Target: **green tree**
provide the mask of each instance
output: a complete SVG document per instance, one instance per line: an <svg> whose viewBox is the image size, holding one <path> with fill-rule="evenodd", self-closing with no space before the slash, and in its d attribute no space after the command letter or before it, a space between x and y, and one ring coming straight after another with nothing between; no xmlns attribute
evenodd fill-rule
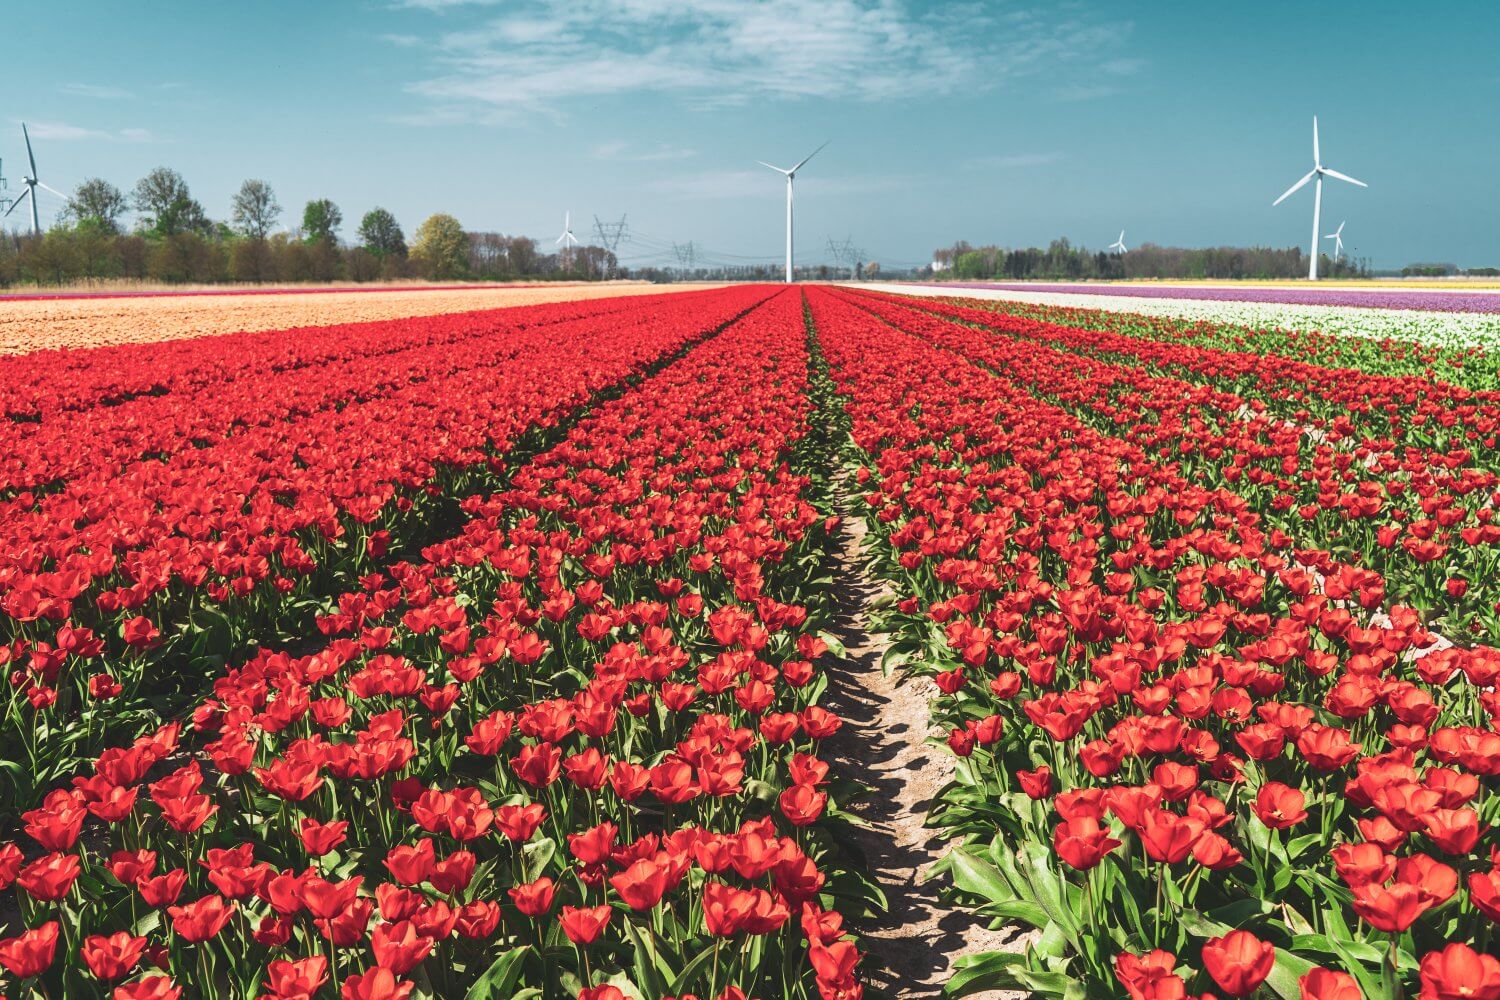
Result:
<svg viewBox="0 0 1500 1000"><path fill-rule="evenodd" d="M207 233L212 227L200 203L193 198L186 183L180 174L170 168L157 167L137 183L132 196L133 204L140 216L140 224L144 230L158 237L168 237L187 232Z"/></svg>
<svg viewBox="0 0 1500 1000"><path fill-rule="evenodd" d="M468 238L457 218L445 213L437 213L427 218L418 228L410 252L411 256L421 267L426 276L434 280L449 280L464 276L467 260Z"/></svg>
<svg viewBox="0 0 1500 1000"><path fill-rule="evenodd" d="M270 185L262 180L246 179L232 200L232 223L239 232L253 240L264 240L274 226L282 211Z"/></svg>
<svg viewBox="0 0 1500 1000"><path fill-rule="evenodd" d="M115 235L121 231L120 219L127 207L126 197L116 186L100 178L88 178L77 186L63 209L62 218L75 225L93 224L95 228L107 235Z"/></svg>
<svg viewBox="0 0 1500 1000"><path fill-rule="evenodd" d="M231 274L236 279L260 282L271 276L274 269L272 254L266 239L282 211L269 184L261 180L246 179L232 200L232 219L235 229L247 239L233 246L230 257Z"/></svg>
<svg viewBox="0 0 1500 1000"><path fill-rule="evenodd" d="M403 231L394 216L388 211L377 206L362 217L358 231L359 244L371 254L382 259L388 256L404 256L408 253Z"/></svg>
<svg viewBox="0 0 1500 1000"><path fill-rule="evenodd" d="M337 205L330 199L324 198L308 201L304 209L301 226L305 242L311 245L321 243L336 244L338 231L342 224L342 214Z"/></svg>

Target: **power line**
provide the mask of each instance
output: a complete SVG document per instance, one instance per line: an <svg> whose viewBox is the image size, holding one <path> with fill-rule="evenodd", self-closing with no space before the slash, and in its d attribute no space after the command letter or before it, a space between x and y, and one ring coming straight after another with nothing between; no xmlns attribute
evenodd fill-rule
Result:
<svg viewBox="0 0 1500 1000"><path fill-rule="evenodd" d="M599 242L610 254L607 278L614 279L618 260L616 251L621 241L628 238L629 233L626 220L627 216L623 214L618 222L605 223L601 222L598 216L594 215L594 230L596 238Z"/></svg>

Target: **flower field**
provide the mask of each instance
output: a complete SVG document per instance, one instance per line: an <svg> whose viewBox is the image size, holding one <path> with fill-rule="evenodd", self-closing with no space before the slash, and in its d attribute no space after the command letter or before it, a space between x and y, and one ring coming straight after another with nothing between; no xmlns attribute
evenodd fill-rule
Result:
<svg viewBox="0 0 1500 1000"><path fill-rule="evenodd" d="M1123 286L1108 285L1088 286L1089 291L1063 291L1054 286L1038 284L972 287L947 283L938 285L887 285L887 290L949 298L962 297L973 306L981 299L997 308L1045 317L1050 315L1069 325L1126 324L1150 328L1147 334L1225 338L1244 341L1243 349L1262 350L1289 349L1306 358L1310 352L1320 363L1338 366L1394 365L1419 370L1434 363L1444 377L1473 378L1476 389L1500 386L1488 349L1500 339L1500 311L1455 311L1443 308L1457 293L1431 293L1424 299L1406 300L1420 305L1394 308L1395 293L1384 297L1385 306L1288 302L1275 298L1189 298L1181 288L1140 289L1158 294L1115 294Z"/></svg>
<svg viewBox="0 0 1500 1000"><path fill-rule="evenodd" d="M10 672L0 776L0 985L8 996L351 998L873 999L872 969L901 969L865 939L872 922L901 923L902 884L876 872L865 849L890 806L868 788L859 750L887 720L848 713L852 668L839 637L839 609L859 583L892 669L930 692L930 741L947 777L924 809L940 845L930 872L955 927L1028 927L1024 948L940 955L946 995L1081 997L1500 998L1499 920L1500 642L1500 398L1483 383L1482 351L972 300L923 299L830 287L745 286L19 355L0 364L7 416L0 491L0 653ZM863 565L838 570L834 553L853 519L868 529Z"/></svg>
<svg viewBox="0 0 1500 1000"><path fill-rule="evenodd" d="M1061 293L1088 295L1108 289L1106 294L1123 297L1160 298L1181 298L1212 301L1236 301L1363 308L1445 311L1467 313L1500 313L1500 292L1487 289L1469 290L1414 288L1296 288L1257 286L1173 285L1138 285L1126 284L1100 285L1058 283L1043 286ZM1028 289L1029 284L974 284L978 288L995 288L1011 291Z"/></svg>
<svg viewBox="0 0 1500 1000"><path fill-rule="evenodd" d="M298 328L429 316L498 308L660 293L663 286L625 283L571 284L557 282L540 285L459 286L445 285L406 287L365 286L336 290L300 288L86 293L46 293L0 296L0 355L62 349L148 343L249 331L286 331Z"/></svg>

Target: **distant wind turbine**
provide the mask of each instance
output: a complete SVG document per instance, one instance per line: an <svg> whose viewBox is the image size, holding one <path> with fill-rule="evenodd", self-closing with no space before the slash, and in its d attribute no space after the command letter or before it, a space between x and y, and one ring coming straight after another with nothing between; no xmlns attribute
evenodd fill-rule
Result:
<svg viewBox="0 0 1500 1000"><path fill-rule="evenodd" d="M39 215L35 188L39 187L63 198L69 197L39 181L34 155L29 139L29 133L22 122L23 133L30 165L30 174L23 178L26 189L21 196L11 203L5 214L6 218L25 200L29 198L33 225L33 235L40 235Z"/></svg>
<svg viewBox="0 0 1500 1000"><path fill-rule="evenodd" d="M786 248L785 281L790 284L793 280L794 257L793 252L793 183L796 172L828 144L827 140L809 155L789 169L777 167L764 161L755 161L761 165L785 175L787 183L786 194Z"/></svg>
<svg viewBox="0 0 1500 1000"><path fill-rule="evenodd" d="M1335 248L1333 258L1336 262L1342 254L1342 242L1341 235L1345 222L1341 221L1335 232L1324 236L1324 239L1331 239L1335 241Z"/></svg>
<svg viewBox="0 0 1500 1000"><path fill-rule="evenodd" d="M1124 240L1125 231L1121 229L1119 237L1116 242L1110 245L1107 249L1119 251L1117 253L1124 254L1127 250Z"/></svg>
<svg viewBox="0 0 1500 1000"><path fill-rule="evenodd" d="M571 229L570 218L570 210L565 212L565 225L562 235L555 241L555 245L564 245L565 249L580 244Z"/></svg>
<svg viewBox="0 0 1500 1000"><path fill-rule="evenodd" d="M571 263L571 249L579 244L571 229L570 216L570 209L565 214L565 225L562 235L555 241L555 245L562 245L564 257L568 260L568 267Z"/></svg>
<svg viewBox="0 0 1500 1000"><path fill-rule="evenodd" d="M1320 155L1317 120L1315 115L1313 121L1313 142L1314 168L1273 202L1273 208L1310 181L1315 181L1315 197L1312 234L1312 241L1308 276L1309 280L1318 280L1317 268L1319 253L1319 235L1323 177L1326 176L1362 187L1369 187L1365 183L1322 165Z"/></svg>

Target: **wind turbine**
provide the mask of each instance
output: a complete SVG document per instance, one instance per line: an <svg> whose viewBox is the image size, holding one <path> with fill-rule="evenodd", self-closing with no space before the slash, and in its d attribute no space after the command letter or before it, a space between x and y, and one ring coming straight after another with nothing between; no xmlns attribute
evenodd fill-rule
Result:
<svg viewBox="0 0 1500 1000"><path fill-rule="evenodd" d="M1110 245L1107 249L1112 250L1116 250L1121 254L1128 252L1123 239L1126 232L1122 229L1116 242Z"/></svg>
<svg viewBox="0 0 1500 1000"><path fill-rule="evenodd" d="M786 250L785 281L790 284L793 280L794 257L793 252L793 186L795 174L829 142L826 141L809 155L789 169L777 167L764 161L755 161L761 165L785 175L787 183L786 194Z"/></svg>
<svg viewBox="0 0 1500 1000"><path fill-rule="evenodd" d="M1323 239L1332 239L1336 242L1333 257L1336 262L1342 253L1342 242L1341 235L1345 222L1341 221L1338 227L1334 233L1325 235Z"/></svg>
<svg viewBox="0 0 1500 1000"><path fill-rule="evenodd" d="M1308 280L1317 280L1317 273L1320 219L1323 179L1324 175L1362 187L1369 187L1365 183L1322 165L1320 155L1317 120L1315 115L1313 121L1313 142L1314 168L1273 202L1273 207L1304 186L1310 181L1315 181L1315 198L1313 219L1312 240Z"/></svg>
<svg viewBox="0 0 1500 1000"><path fill-rule="evenodd" d="M39 181L34 155L29 139L29 134L24 123L22 123L23 132L31 171L29 175L22 177L26 188L21 196L13 201L5 214L7 218L24 199L30 199L33 228L33 235L40 235L39 215L35 188L40 187L60 197L68 198L62 193Z"/></svg>
<svg viewBox="0 0 1500 1000"><path fill-rule="evenodd" d="M565 225L562 235L555 241L555 245L562 245L564 254L571 266L571 248L579 244L571 229L570 218L570 209L565 214Z"/></svg>

